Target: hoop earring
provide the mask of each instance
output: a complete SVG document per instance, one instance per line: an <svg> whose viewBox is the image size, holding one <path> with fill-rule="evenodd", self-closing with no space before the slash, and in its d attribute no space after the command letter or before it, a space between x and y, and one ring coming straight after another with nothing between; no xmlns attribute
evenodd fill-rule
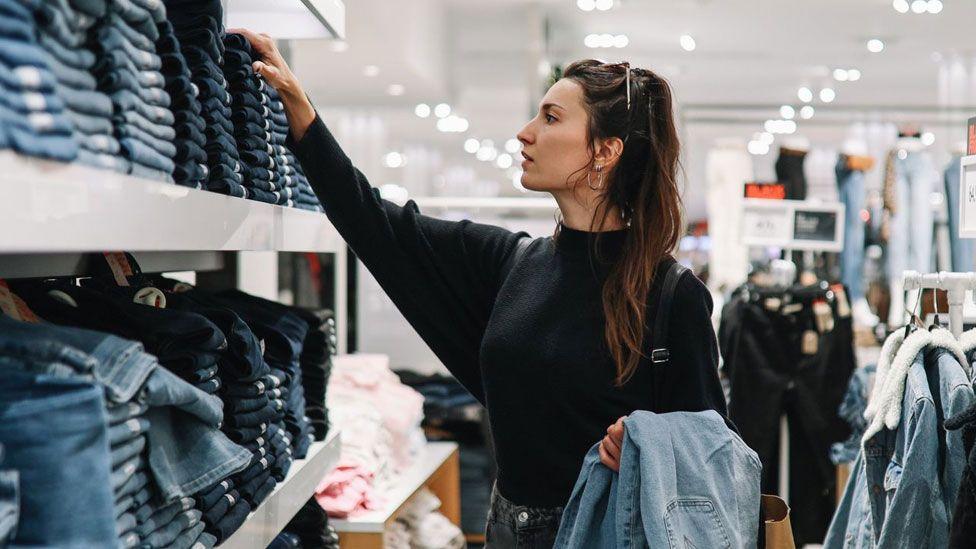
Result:
<svg viewBox="0 0 976 549"><path fill-rule="evenodd" d="M602 166L596 166L595 171L599 174L599 178L597 186L593 186L591 180L590 171L587 172L587 183L589 188L594 191L602 189L603 185L603 181Z"/></svg>

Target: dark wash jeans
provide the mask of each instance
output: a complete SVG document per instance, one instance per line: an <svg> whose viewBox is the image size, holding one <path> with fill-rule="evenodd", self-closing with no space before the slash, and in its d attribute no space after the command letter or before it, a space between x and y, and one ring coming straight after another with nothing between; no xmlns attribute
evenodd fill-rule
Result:
<svg viewBox="0 0 976 549"><path fill-rule="evenodd" d="M487 525L485 549L551 549L555 541L563 511L563 507L551 508L535 508L517 505L501 496L496 487L493 487Z"/></svg>

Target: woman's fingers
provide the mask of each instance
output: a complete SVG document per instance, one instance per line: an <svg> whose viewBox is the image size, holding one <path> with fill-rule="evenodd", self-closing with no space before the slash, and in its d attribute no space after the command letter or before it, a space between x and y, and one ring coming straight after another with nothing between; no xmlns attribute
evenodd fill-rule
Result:
<svg viewBox="0 0 976 549"><path fill-rule="evenodd" d="M621 446L612 438L614 437L607 436L604 440L607 450L615 460L619 461L621 453Z"/></svg>
<svg viewBox="0 0 976 549"><path fill-rule="evenodd" d="M613 460L606 450L602 442L599 447L599 452L601 463L610 469L616 472L620 469L618 463Z"/></svg>

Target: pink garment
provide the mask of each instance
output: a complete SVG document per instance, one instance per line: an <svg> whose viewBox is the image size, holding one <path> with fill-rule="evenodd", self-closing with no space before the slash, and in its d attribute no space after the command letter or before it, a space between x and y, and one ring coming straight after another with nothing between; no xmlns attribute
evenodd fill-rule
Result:
<svg viewBox="0 0 976 549"><path fill-rule="evenodd" d="M331 517L344 518L363 512L378 509L382 504L375 495L372 485L373 474L358 466L340 465L330 472L317 487L315 497L317 502Z"/></svg>

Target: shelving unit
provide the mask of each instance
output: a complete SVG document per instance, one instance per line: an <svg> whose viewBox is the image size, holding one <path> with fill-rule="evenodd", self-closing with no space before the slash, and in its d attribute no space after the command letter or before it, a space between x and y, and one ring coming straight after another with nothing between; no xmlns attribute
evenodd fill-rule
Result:
<svg viewBox="0 0 976 549"><path fill-rule="evenodd" d="M272 494L253 511L241 528L223 543L220 547L230 549L264 549L277 535L313 494L319 482L338 462L341 448L341 433L336 429L329 433L325 441L313 443L305 460L295 461L284 481L278 484Z"/></svg>
<svg viewBox="0 0 976 549"><path fill-rule="evenodd" d="M349 519L330 519L330 523L339 534L341 546L359 549L383 549L383 534L389 524L395 520L403 507L425 486L429 489L441 500L440 512L455 524L460 526L460 466L458 445L453 442L432 442L427 444L423 452L415 458L414 465L401 476L394 490L382 496L386 502L382 509L361 514Z"/></svg>

